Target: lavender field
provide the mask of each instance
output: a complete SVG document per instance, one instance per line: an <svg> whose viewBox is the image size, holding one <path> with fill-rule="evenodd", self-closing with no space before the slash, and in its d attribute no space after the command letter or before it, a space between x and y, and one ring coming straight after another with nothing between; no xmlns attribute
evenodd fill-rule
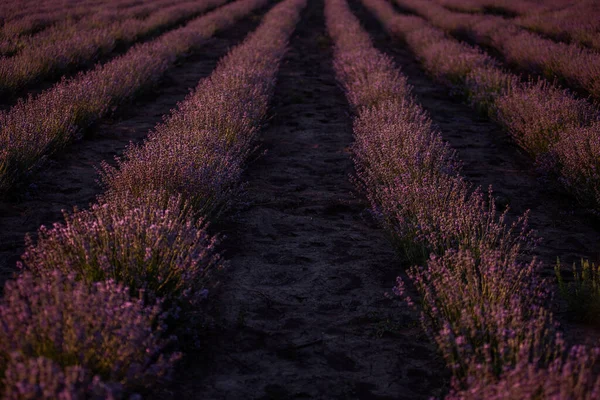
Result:
<svg viewBox="0 0 600 400"><path fill-rule="evenodd" d="M0 7L0 399L341 399L600 400L600 4L588 0L2 0Z"/></svg>

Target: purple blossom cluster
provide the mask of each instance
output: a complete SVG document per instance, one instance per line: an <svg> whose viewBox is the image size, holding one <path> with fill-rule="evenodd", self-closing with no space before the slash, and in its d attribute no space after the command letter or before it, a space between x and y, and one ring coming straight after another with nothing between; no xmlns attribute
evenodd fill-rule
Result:
<svg viewBox="0 0 600 400"><path fill-rule="evenodd" d="M238 0L192 21L183 27L164 34L154 41L136 46L123 55L86 73L60 83L39 95L20 102L7 112L0 112L0 160L0 193L4 193L24 175L31 172L44 156L68 145L81 129L101 118L132 97L142 88L156 82L178 57L199 46L217 31L233 25L236 21L255 9L265 4L267 0Z"/></svg>
<svg viewBox="0 0 600 400"><path fill-rule="evenodd" d="M6 283L0 309L0 368L5 371L0 387L9 399L58 398L58 394L69 395L103 389L114 394L119 392L134 393L153 386L168 378L174 363L180 356L177 352L167 357L162 354L171 339L160 338L164 326L159 305L146 306L142 300L131 297L128 288L110 280L89 284L54 270L41 280L28 273L23 273L15 280Z"/></svg>
<svg viewBox="0 0 600 400"><path fill-rule="evenodd" d="M265 17L259 28L223 58L209 78L205 79L151 135L144 144L129 149L116 168L105 168L106 193L88 210L65 214L65 223L40 229L38 243L29 240L23 259L26 270L17 280L7 283L4 299L0 306L0 389L10 399L55 398L117 398L146 391L166 380L179 354L164 356L171 339L165 339L164 317L177 317L180 305L204 299L213 280L209 275L220 263L215 238L207 233L203 219L216 216L231 200L226 195L236 192L240 182L239 172L228 174L229 167L238 172L255 145L255 134L265 117L269 99L273 91L277 71L306 0L287 0L275 6ZM217 160L222 164L232 163L219 170ZM139 290L140 299L131 298Z"/></svg>
<svg viewBox="0 0 600 400"><path fill-rule="evenodd" d="M567 355L557 358L550 362L547 368L540 368L539 365L541 360L537 359L532 362L524 361L528 358L524 355L514 368L503 372L500 379L493 382L481 380L472 383L468 390L460 392L454 391L447 396L446 400L476 400L480 399L501 400L505 399L518 400L545 399L549 400L578 399L595 399L600 398L600 382L594 374L594 370L600 361L600 355L598 349L591 349L580 346L574 346Z"/></svg>
<svg viewBox="0 0 600 400"><path fill-rule="evenodd" d="M112 383L106 384L97 376L91 377L89 371L78 365L68 366L64 368L48 358L42 357L24 357L18 353L12 353L5 371L5 380L11 383L4 388L3 398L9 400L27 400L82 399L115 400L123 397L120 385Z"/></svg>
<svg viewBox="0 0 600 400"><path fill-rule="evenodd" d="M405 41L420 60L427 71L440 81L463 91L473 105L487 114L505 127L517 144L534 157L537 167L542 171L556 173L561 183L585 204L597 210L600 206L598 161L600 157L600 151L598 142L599 116L598 109L586 100L577 98L570 93L543 80L521 83L518 77L503 70L486 54L477 49L448 37L441 31L433 27L420 17L397 14L389 3L373 2L370 7L391 34ZM455 25L456 20L443 18L448 11L438 14L434 3L421 0L395 0L400 4L414 9L432 19L443 21L446 27ZM488 30L494 31L493 24Z"/></svg>
<svg viewBox="0 0 600 400"><path fill-rule="evenodd" d="M137 18L138 10L118 12L119 18L109 15L101 17L95 14L81 20L77 23L67 27L57 26L26 40L17 41L11 50L9 43L3 46L7 51L22 49L18 54L11 57L0 58L0 93L16 92L26 86L51 76L55 76L83 65L93 63L97 57L112 52L117 44L129 45L149 35L176 25L212 7L222 5L225 0L205 0L201 2L186 3L163 8L158 1L153 12L145 18Z"/></svg>
<svg viewBox="0 0 600 400"><path fill-rule="evenodd" d="M442 139L426 114L413 98L405 79L389 58L377 51L344 0L326 0L327 29L334 42L334 64L337 76L355 113L353 150L359 185L366 191L374 213L391 234L402 253L411 261L423 262L426 266L410 268L408 276L420 294L422 325L437 345L453 375L453 391L448 398L486 398L498 391L497 398L504 398L500 388L517 380L533 392L582 394L581 399L597 393L599 378L595 370L600 365L599 350L575 347L568 352L551 314L545 307L550 295L547 283L539 277L540 263L528 255L538 240L527 225L527 213L510 225L506 219L506 212L498 214L490 187L487 197L480 188L473 188L462 178L460 166L455 154ZM390 27L411 29L412 41L434 45L445 36L429 37L427 32L437 32L421 26L416 18L397 19L390 4L380 0L363 0L364 4ZM394 291L411 306L415 305L403 280L398 278ZM371 84L368 77L379 80L375 87L383 88L379 99L375 90L362 87ZM470 63L449 63L448 71L459 70ZM485 62L477 68L492 68ZM478 60L478 53L473 53L473 59Z"/></svg>

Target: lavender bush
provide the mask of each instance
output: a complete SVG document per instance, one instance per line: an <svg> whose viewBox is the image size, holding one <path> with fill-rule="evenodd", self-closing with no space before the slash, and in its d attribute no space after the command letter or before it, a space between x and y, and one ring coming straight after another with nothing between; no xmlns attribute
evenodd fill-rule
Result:
<svg viewBox="0 0 600 400"><path fill-rule="evenodd" d="M6 282L0 313L0 369L5 371L1 385L6 393L17 398L26 398L28 393L40 391L75 390L78 383L90 376L98 376L102 381L110 382L128 392L146 390L168 379L175 361L179 358L178 354L167 356L162 354L168 342L159 337L164 328L159 306L145 306L141 300L132 299L128 288L109 280L90 285L54 270L41 280L28 273L23 273L17 280ZM18 396L19 391L24 392L23 396Z"/></svg>
<svg viewBox="0 0 600 400"><path fill-rule="evenodd" d="M526 361L532 357L541 360L554 359L556 350L553 341L551 314L543 307L549 295L545 285L538 277L540 263L533 261L525 265L518 261L519 253L516 247L509 253L496 250L485 250L476 255L469 251L448 250L443 256L432 255L425 268L412 267L409 276L418 289L421 298L423 326L439 347L457 382L469 378L487 379L499 375L506 369L521 361L525 349ZM405 298L405 284L399 279L395 292Z"/></svg>
<svg viewBox="0 0 600 400"><path fill-rule="evenodd" d="M481 112L493 118L497 116L495 106L499 98L518 86L519 81L516 76L501 70L495 67L484 67L482 68L473 68L468 74L465 79L464 86L466 95L470 104Z"/></svg>
<svg viewBox="0 0 600 400"><path fill-rule="evenodd" d="M78 5L85 9L90 13L97 10L89 0L78 1L70 0L60 3L39 1L33 2L12 1L8 0L0 4L0 37L12 37L20 35L24 35L34 31L41 30L55 23L64 18L76 18L80 15L86 15L86 10L79 9Z"/></svg>
<svg viewBox="0 0 600 400"><path fill-rule="evenodd" d="M563 131L558 141L552 149L560 165L561 182L573 193L578 197L583 204L591 206L598 212L600 201L600 121L596 119L591 125L585 127L573 126Z"/></svg>
<svg viewBox="0 0 600 400"><path fill-rule="evenodd" d="M156 0L150 3L140 3L136 0L112 0L100 4L87 1L81 1L71 5L67 0L64 8L59 7L56 9L39 12L34 12L6 23L0 29L0 54L6 56L13 56L28 46L41 42L46 43L51 39L62 40L71 38L75 32L80 31L82 35L86 32L110 25L114 22L130 19L133 24L139 24L134 19L149 21L163 18L171 13L155 12L162 7L169 7L172 11L180 8L171 1L161 0ZM188 1L180 0L180 4Z"/></svg>
<svg viewBox="0 0 600 400"><path fill-rule="evenodd" d="M115 400L123 397L122 385L114 383L108 384L104 383L98 375L92 377L87 369L76 365L63 368L55 362L45 357L25 357L17 352L13 352L6 368L3 381L4 388L3 399L10 400L29 400L80 399Z"/></svg>
<svg viewBox="0 0 600 400"><path fill-rule="evenodd" d="M439 0L445 7L466 13L484 13L488 12L512 15L513 14L524 14L540 12L544 10L544 6L535 1L496 0Z"/></svg>
<svg viewBox="0 0 600 400"><path fill-rule="evenodd" d="M496 64L493 59L478 49L470 47L454 41L446 40L441 37L439 41L433 39L439 35L430 30L420 29L407 34L406 41L411 47L424 49L419 56L426 70L439 79L449 84L461 84L464 80L468 73L475 69L495 66Z"/></svg>
<svg viewBox="0 0 600 400"><path fill-rule="evenodd" d="M510 91L498 97L495 102L495 116L498 121L507 128L516 142L524 149L534 156L543 155L549 152L560 139L564 131L572 127L580 128L598 118L597 110L584 100L576 99L566 91L558 89L543 81L512 87Z"/></svg>
<svg viewBox="0 0 600 400"><path fill-rule="evenodd" d="M217 240L207 233L204 222L190 216L189 205L182 201L181 196L168 198L164 192L150 192L139 198L133 196L123 199L103 201L87 210L65 215L65 224L55 224L53 228L40 227L38 242L34 245L30 237L26 239L27 249L22 257L25 266L37 275L47 276L57 269L66 274L71 273L88 282L102 281L112 279L129 287L134 295L142 289L152 301L158 297L170 300L196 302L204 298L207 291L212 288L211 273L221 267L219 255L216 250Z"/></svg>
<svg viewBox="0 0 600 400"><path fill-rule="evenodd" d="M336 44L334 64L338 78L345 89L349 100L358 113L354 126L356 141L353 147L359 178L366 191L376 213L384 222L405 254L412 260L424 260L429 252L442 252L449 247L465 248L477 252L482 248L499 246L507 249L516 244L529 241L525 217L511 228L505 226L504 216L497 217L493 204L488 210L485 196L478 190L474 190L459 177L460 167L455 155L442 140L439 132L432 128L430 120L412 99L406 82L390 60L375 50L366 34L357 23L350 25L348 21L334 19L327 25ZM372 84L373 79L379 80L377 85Z"/></svg>

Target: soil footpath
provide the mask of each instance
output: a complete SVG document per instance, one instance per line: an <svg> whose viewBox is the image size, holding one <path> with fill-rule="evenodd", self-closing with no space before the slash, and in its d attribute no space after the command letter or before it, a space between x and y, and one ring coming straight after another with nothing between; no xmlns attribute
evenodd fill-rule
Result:
<svg viewBox="0 0 600 400"><path fill-rule="evenodd" d="M267 154L250 166L246 176L248 205L227 229L226 254L231 263L215 301L216 333L204 343L204 352L188 355L177 377L175 398L238 399L423 399L440 393L446 379L443 364L421 329L417 315L399 301L384 297L403 268L382 232L368 218L367 205L356 195L349 179L353 166L348 148L353 140L349 107L333 73L331 43L325 31L322 1L311 1L300 22L280 71L273 102L273 117L261 135Z"/></svg>

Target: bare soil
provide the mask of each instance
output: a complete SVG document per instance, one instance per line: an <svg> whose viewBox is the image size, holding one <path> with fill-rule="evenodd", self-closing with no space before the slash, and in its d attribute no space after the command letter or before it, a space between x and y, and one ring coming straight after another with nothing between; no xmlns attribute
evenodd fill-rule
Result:
<svg viewBox="0 0 600 400"><path fill-rule="evenodd" d="M229 227L225 250L231 264L215 301L215 332L205 340L203 352L188 355L177 376L174 398L241 399L422 399L441 393L448 378L440 358L421 330L417 315L397 300L385 297L403 269L382 231L368 218L367 205L356 195L349 179L353 166L348 148L353 140L349 107L333 73L331 45L325 31L322 1L311 1L298 27L280 71L273 102L273 117L261 135L267 154L249 168L246 175L249 204Z"/></svg>
<svg viewBox="0 0 600 400"><path fill-rule="evenodd" d="M70 211L74 207L85 208L103 191L97 180L97 169L104 160L114 165L114 157L121 155L129 143L140 143L152 128L196 87L199 81L210 74L218 61L230 48L238 43L257 26L264 9L235 24L234 28L215 35L197 52L183 59L173 68L168 70L160 85L149 89L131 104L121 107L116 114L103 120L85 133L84 138L45 162L41 168L26 184L16 188L6 199L0 199L0 284L15 271L15 265L23 251L25 233L35 234L41 225L49 225L62 220L62 210Z"/></svg>

